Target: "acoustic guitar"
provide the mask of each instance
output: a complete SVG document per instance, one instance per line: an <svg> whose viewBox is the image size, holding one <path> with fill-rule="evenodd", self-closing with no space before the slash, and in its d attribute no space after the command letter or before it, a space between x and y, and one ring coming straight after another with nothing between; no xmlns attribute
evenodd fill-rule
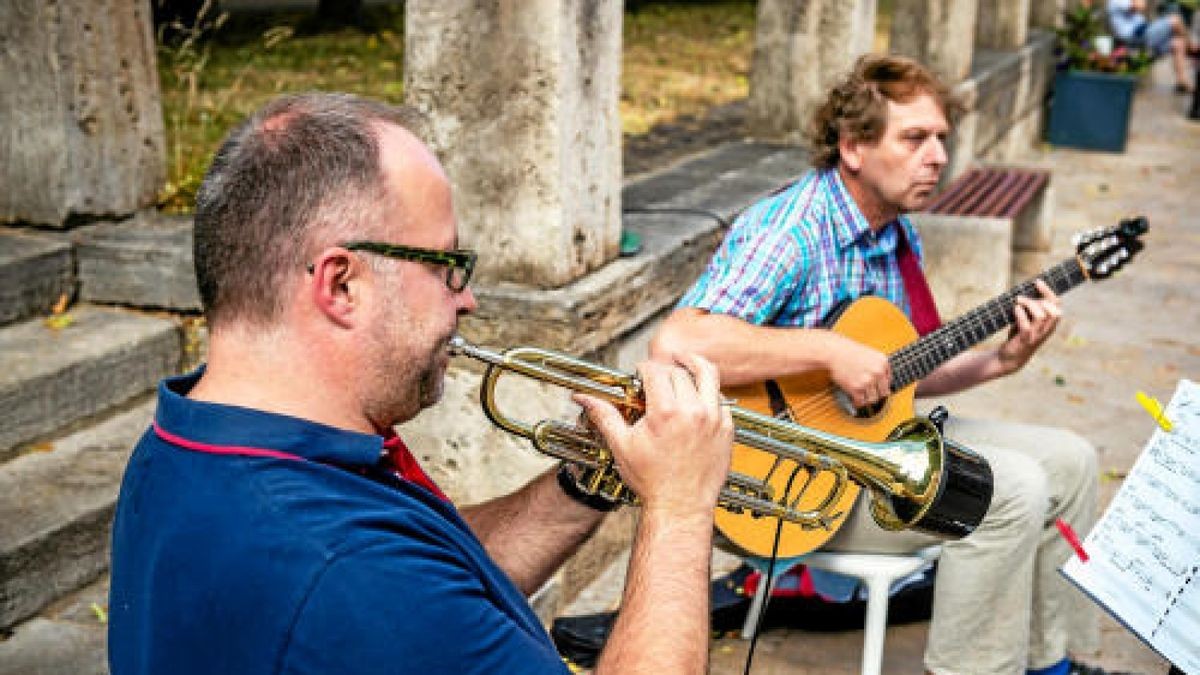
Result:
<svg viewBox="0 0 1200 675"><path fill-rule="evenodd" d="M1037 296L1034 280L1041 278L1059 295L1087 281L1110 277L1143 247L1139 239L1149 228L1146 218L1123 219L1118 225L1077 235L1075 255L920 338L905 314L886 300L867 295L835 310L824 324L834 332L889 354L892 377L890 396L866 410L854 407L847 396L835 387L825 370L724 390L725 395L742 407L840 436L866 441L883 441L896 426L913 417L916 384L946 361L1015 323L1013 310L1018 295ZM733 451L731 470L768 481L778 493L784 493L801 508L811 508L823 500L835 483L831 473L800 468L794 479L795 464L785 461L779 464L773 455L738 444ZM717 509L715 526L726 539L747 554L762 557L771 556L777 528L777 520ZM800 556L824 544L840 528L859 494L859 486L850 484L839 503L829 528L806 528L785 522L778 548L780 557Z"/></svg>

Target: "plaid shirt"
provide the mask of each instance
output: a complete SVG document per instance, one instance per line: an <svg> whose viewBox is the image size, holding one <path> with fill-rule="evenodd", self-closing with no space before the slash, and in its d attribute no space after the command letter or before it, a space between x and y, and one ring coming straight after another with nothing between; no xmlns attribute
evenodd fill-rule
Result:
<svg viewBox="0 0 1200 675"><path fill-rule="evenodd" d="M907 315L909 308L895 253L899 241L897 228L902 228L920 262L921 246L917 231L904 215L886 225L878 235L870 230L868 222L850 197L836 169L811 170L792 185L752 205L738 218L701 276L679 302L680 307L694 307L740 318L752 324L797 327L818 327L838 304L865 295L877 295L899 306Z"/></svg>

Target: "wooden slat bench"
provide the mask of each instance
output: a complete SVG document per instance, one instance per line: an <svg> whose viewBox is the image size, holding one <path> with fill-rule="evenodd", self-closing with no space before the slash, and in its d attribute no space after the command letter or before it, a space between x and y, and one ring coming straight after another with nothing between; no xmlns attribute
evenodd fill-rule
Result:
<svg viewBox="0 0 1200 675"><path fill-rule="evenodd" d="M1014 282L1040 272L1051 243L1050 219L1046 217L1047 195L1050 191L1050 172L1042 169L1001 166L985 166L971 169L947 185L922 212L911 214L925 245L925 269L940 310L945 318L952 318L1007 290Z"/></svg>

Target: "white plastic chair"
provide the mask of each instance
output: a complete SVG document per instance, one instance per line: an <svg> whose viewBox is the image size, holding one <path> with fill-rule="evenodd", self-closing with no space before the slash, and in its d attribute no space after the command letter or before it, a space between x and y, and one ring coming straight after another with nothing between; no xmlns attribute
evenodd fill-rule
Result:
<svg viewBox="0 0 1200 675"><path fill-rule="evenodd" d="M864 632L864 645L861 671L863 675L880 675L882 662L884 641L886 634L889 593L892 583L911 574L940 555L941 547L934 545L910 554L878 554L819 551L806 555L802 563L815 568L860 578L868 589L867 610ZM758 585L742 631L742 639L751 639L754 633L754 623L767 596L767 584L763 583Z"/></svg>

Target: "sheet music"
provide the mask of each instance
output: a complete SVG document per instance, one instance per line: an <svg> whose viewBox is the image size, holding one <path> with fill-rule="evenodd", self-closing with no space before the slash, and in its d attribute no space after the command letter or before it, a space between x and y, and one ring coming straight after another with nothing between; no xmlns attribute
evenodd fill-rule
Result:
<svg viewBox="0 0 1200 675"><path fill-rule="evenodd" d="M1188 674L1200 675L1200 385L1182 379L1164 414L1174 429L1170 432L1157 428L1108 508L1082 544L1090 560L1085 563L1074 555L1061 570L1063 574L1159 653Z"/></svg>

